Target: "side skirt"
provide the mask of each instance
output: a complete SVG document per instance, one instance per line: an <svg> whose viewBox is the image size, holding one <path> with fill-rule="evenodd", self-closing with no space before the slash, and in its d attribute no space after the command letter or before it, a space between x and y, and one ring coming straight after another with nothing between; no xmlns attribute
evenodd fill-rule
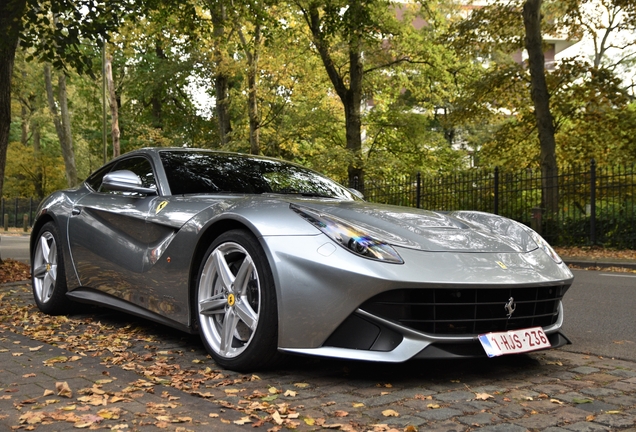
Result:
<svg viewBox="0 0 636 432"><path fill-rule="evenodd" d="M197 334L196 330L188 326L143 308L121 299L91 288L81 287L71 291L66 294L70 299L77 302L96 305L120 311L146 319L192 334Z"/></svg>

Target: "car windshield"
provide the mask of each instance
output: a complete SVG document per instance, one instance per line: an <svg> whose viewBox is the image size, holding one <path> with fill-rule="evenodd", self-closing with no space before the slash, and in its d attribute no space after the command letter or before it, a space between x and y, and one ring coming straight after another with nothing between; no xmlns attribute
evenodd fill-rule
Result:
<svg viewBox="0 0 636 432"><path fill-rule="evenodd" d="M222 193L261 194L265 193L292 194L315 197L324 197L348 200L357 199L350 191L333 181L311 170L284 161L239 154L202 151L162 151L160 154L172 195Z"/></svg>

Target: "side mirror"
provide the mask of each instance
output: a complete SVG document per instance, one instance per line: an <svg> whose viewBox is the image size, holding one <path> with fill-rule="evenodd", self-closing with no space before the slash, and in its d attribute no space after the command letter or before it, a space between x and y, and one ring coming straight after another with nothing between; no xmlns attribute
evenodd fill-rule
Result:
<svg viewBox="0 0 636 432"><path fill-rule="evenodd" d="M149 195L156 194L157 192L155 188L151 188L143 187L141 179L136 174L129 170L119 170L108 173L104 176L102 182L102 188L106 190L126 192L131 192Z"/></svg>

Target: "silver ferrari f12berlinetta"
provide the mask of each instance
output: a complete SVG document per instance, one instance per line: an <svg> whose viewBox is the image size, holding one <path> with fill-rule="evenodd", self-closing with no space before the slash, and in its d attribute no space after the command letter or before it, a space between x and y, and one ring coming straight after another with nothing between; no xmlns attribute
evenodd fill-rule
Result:
<svg viewBox="0 0 636 432"><path fill-rule="evenodd" d="M39 207L31 239L32 286L37 308L48 314L69 314L79 302L101 305L201 335L203 343L216 362L226 368L244 371L272 366L285 353L398 363L414 358L423 359L506 355L562 346L570 341L561 333L563 318L562 298L573 281L572 273L540 235L518 222L492 214L470 211L438 212L364 202L360 194L302 166L271 158L198 149L152 148L130 152L102 166L76 188L52 193Z"/></svg>

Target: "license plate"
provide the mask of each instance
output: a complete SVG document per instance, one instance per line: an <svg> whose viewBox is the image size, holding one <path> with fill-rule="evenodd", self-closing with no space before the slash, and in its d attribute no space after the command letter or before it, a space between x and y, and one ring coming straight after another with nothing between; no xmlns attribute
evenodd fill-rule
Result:
<svg viewBox="0 0 636 432"><path fill-rule="evenodd" d="M552 347L549 341L541 326L532 328L515 330L504 332L495 332L479 335L479 339L488 357L494 357L509 354L528 352Z"/></svg>

